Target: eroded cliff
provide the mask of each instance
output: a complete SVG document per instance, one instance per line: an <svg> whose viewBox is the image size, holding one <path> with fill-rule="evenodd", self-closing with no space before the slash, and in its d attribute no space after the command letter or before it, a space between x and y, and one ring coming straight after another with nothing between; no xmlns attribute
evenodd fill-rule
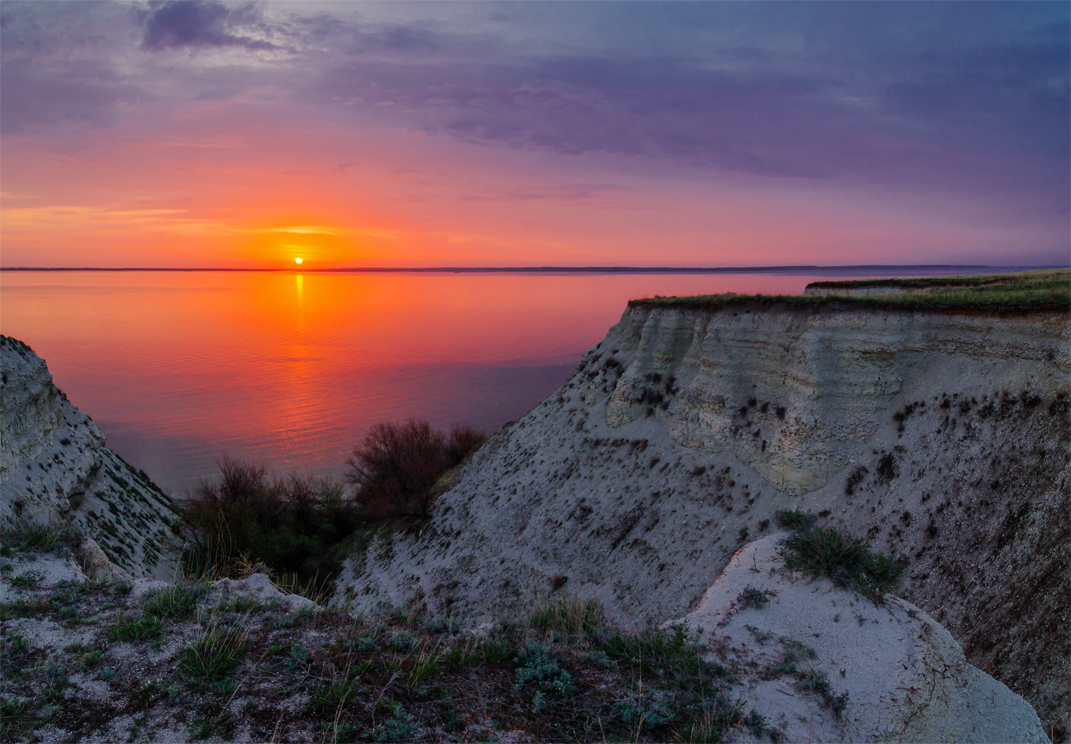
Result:
<svg viewBox="0 0 1071 744"><path fill-rule="evenodd" d="M349 562L336 599L364 609L413 604L474 619L518 615L559 590L601 600L614 620L637 628L689 613L741 545L768 532L777 509L802 509L903 559L908 566L899 594L933 614L962 644L969 660L1033 703L1056 741L1067 737L1071 663L1068 624L1069 329L1067 312L1042 310L1021 313L743 302L716 308L636 305L587 356L564 388L479 449L420 532L385 534Z"/></svg>
<svg viewBox="0 0 1071 744"><path fill-rule="evenodd" d="M115 571L133 577L171 578L175 566L173 526L179 522L173 502L141 471L132 467L105 446L105 440L98 427L57 389L44 361L21 341L0 335L0 523L7 527L27 522L47 524L68 523L100 547Z"/></svg>

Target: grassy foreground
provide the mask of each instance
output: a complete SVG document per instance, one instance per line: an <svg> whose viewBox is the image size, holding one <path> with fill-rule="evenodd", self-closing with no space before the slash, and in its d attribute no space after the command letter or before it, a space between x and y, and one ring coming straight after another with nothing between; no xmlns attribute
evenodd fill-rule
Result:
<svg viewBox="0 0 1071 744"><path fill-rule="evenodd" d="M1071 308L1071 268L1006 274L917 278L816 282L808 285L808 290L836 292L868 290L874 293L856 296L837 294L785 295L739 295L734 293L685 297L657 297L629 301L629 307L660 306L681 306L715 308L759 302L808 306L837 305L848 307L870 306L891 308L900 307L946 309L1051 309L1067 311Z"/></svg>
<svg viewBox="0 0 1071 744"><path fill-rule="evenodd" d="M139 593L130 582L62 580L47 577L71 555L69 548L40 529L27 533L0 532L0 580L7 595L0 603L0 740L285 741L331 744L361 741L496 741L507 735L514 741L721 741L731 729L742 728L771 742L782 739L779 727L747 706L727 669L704 658L705 649L681 629L628 633L606 622L600 604L567 597L539 608L523 621L463 632L457 620L399 611L381 616L354 616L287 595L222 594L208 582L192 581Z"/></svg>

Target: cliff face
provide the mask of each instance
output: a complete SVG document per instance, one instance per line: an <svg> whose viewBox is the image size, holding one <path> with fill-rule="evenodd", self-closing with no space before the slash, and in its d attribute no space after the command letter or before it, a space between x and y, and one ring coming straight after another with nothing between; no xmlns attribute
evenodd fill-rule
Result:
<svg viewBox="0 0 1071 744"><path fill-rule="evenodd" d="M112 570L132 577L149 576L168 578L174 568L171 525L178 522L173 503L139 470L132 467L105 447L105 439L94 423L71 404L54 383L45 363L26 344L0 335L0 501L0 524L9 528L21 522L68 523L97 543L109 560Z"/></svg>
<svg viewBox="0 0 1071 744"><path fill-rule="evenodd" d="M599 599L616 621L635 627L688 614L740 546L772 530L776 510L798 508L902 558L908 566L899 594L930 612L963 644L968 659L1028 699L1058 740L1067 733L1069 659L1068 614L1069 330L1067 313L1010 314L744 303L718 309L631 306L560 391L482 447L438 503L431 522L416 534L384 535L347 566L336 599L362 608L415 604L476 619L522 614L557 590Z"/></svg>

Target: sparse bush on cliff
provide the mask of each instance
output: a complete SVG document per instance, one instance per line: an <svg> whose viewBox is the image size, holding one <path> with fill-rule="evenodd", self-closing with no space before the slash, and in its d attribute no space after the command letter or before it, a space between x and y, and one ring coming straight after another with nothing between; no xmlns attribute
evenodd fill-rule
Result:
<svg viewBox="0 0 1071 744"><path fill-rule="evenodd" d="M904 565L895 559L872 551L865 540L844 535L833 528L824 528L807 525L795 528L782 544L782 554L787 568L803 572L814 578L825 576L839 587L850 588L878 601L884 593L892 591L904 569Z"/></svg>
<svg viewBox="0 0 1071 744"><path fill-rule="evenodd" d="M425 519L429 517L436 483L445 471L463 461L487 437L467 426L456 426L448 437L433 429L427 422L411 419L401 424L381 423L374 425L348 461L347 480L357 488L356 498L372 519L407 517Z"/></svg>

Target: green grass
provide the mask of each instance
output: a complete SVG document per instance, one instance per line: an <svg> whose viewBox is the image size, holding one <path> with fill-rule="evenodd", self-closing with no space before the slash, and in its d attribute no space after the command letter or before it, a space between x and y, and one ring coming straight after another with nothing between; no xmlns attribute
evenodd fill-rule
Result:
<svg viewBox="0 0 1071 744"><path fill-rule="evenodd" d="M184 618L192 616L197 609L198 599L208 592L208 587L202 583L190 587L173 586L147 593L142 600L142 610L145 615L158 618Z"/></svg>
<svg viewBox="0 0 1071 744"><path fill-rule="evenodd" d="M835 290L873 288L888 288L889 292L862 296L786 295L751 295L725 294L684 297L656 297L629 301L629 307L683 306L716 309L733 306L754 305L827 306L848 308L857 307L961 309L971 308L1000 309L1053 309L1067 311L1071 308L1071 268L1006 274L830 282L815 282L809 288Z"/></svg>
<svg viewBox="0 0 1071 744"><path fill-rule="evenodd" d="M45 525L27 522L12 528L0 530L0 545L9 552L17 551L22 552L61 552L66 549L76 549L81 542L81 536L69 527L57 525Z"/></svg>
<svg viewBox="0 0 1071 744"><path fill-rule="evenodd" d="M165 631L164 626L159 617L145 614L136 618L128 618L121 614L116 622L106 633L110 641L140 641L153 639L161 637Z"/></svg>
<svg viewBox="0 0 1071 744"><path fill-rule="evenodd" d="M528 619L528 626L543 631L557 631L573 635L592 631L604 625L605 619L602 605L593 600L583 601L574 597L568 597L554 602L548 603L536 609Z"/></svg>
<svg viewBox="0 0 1071 744"><path fill-rule="evenodd" d="M247 648L246 634L241 627L225 627L213 624L204 629L201 634L191 641L181 653L179 659L179 668L186 675L196 680L212 680L224 677L237 668L244 659Z"/></svg>
<svg viewBox="0 0 1071 744"><path fill-rule="evenodd" d="M882 595L893 590L904 568L897 560L872 551L865 540L844 535L833 528L805 527L792 532L781 545L781 552L787 568L799 571L814 578L826 577L839 587L852 589L875 600L881 599Z"/></svg>

